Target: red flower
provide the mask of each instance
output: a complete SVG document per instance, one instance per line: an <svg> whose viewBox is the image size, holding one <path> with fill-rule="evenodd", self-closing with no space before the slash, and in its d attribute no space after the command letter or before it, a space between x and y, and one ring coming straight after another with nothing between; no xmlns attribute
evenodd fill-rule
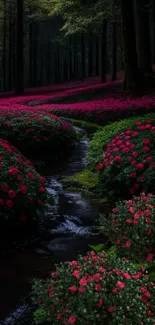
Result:
<svg viewBox="0 0 155 325"><path fill-rule="evenodd" d="M115 160L116 162L120 162L121 160L121 156L116 156Z"/></svg>
<svg viewBox="0 0 155 325"><path fill-rule="evenodd" d="M22 194L26 194L27 192L27 186L23 185L20 187L20 191Z"/></svg>
<svg viewBox="0 0 155 325"><path fill-rule="evenodd" d="M74 324L76 321L76 317L73 315L71 315L68 320L68 321L70 324Z"/></svg>
<svg viewBox="0 0 155 325"><path fill-rule="evenodd" d="M13 207L13 203L12 200L7 200L6 203L6 205L8 208L12 208Z"/></svg>
<svg viewBox="0 0 155 325"><path fill-rule="evenodd" d="M140 163L136 165L136 168L139 169L144 169L144 165L141 163Z"/></svg>
<svg viewBox="0 0 155 325"><path fill-rule="evenodd" d="M1 186L1 190L4 192L8 192L8 185L6 184L4 184Z"/></svg>
<svg viewBox="0 0 155 325"><path fill-rule="evenodd" d="M136 176L136 172L131 172L130 175L131 178L136 178L137 174Z"/></svg>
<svg viewBox="0 0 155 325"><path fill-rule="evenodd" d="M14 176L19 173L17 172L19 171L17 167L10 167L9 171L8 172L8 173L10 176Z"/></svg>
<svg viewBox="0 0 155 325"><path fill-rule="evenodd" d="M0 206L4 206L4 199L0 198Z"/></svg>
<svg viewBox="0 0 155 325"><path fill-rule="evenodd" d="M143 144L150 144L150 140L148 139L144 139L143 142Z"/></svg>
<svg viewBox="0 0 155 325"><path fill-rule="evenodd" d="M112 291L113 294L118 294L119 290L119 288L113 288Z"/></svg>
<svg viewBox="0 0 155 325"><path fill-rule="evenodd" d="M125 287L125 283L120 281L118 281L116 285L117 287L121 289Z"/></svg>
<svg viewBox="0 0 155 325"><path fill-rule="evenodd" d="M87 285L87 280L85 278L81 278L83 279L80 279L79 283L82 287L83 286Z"/></svg>
<svg viewBox="0 0 155 325"><path fill-rule="evenodd" d="M108 312L112 313L113 312L117 309L116 308L115 306L111 306L108 308Z"/></svg>
<svg viewBox="0 0 155 325"><path fill-rule="evenodd" d="M129 241L128 240L125 244L125 247L130 247L132 243Z"/></svg>
<svg viewBox="0 0 155 325"><path fill-rule="evenodd" d="M16 196L16 194L14 190L9 190L8 194L11 199L15 198Z"/></svg>
<svg viewBox="0 0 155 325"><path fill-rule="evenodd" d="M145 153L150 151L150 148L146 146L144 147L143 148L143 152Z"/></svg>
<svg viewBox="0 0 155 325"><path fill-rule="evenodd" d="M43 193L44 192L47 190L43 187L40 187L39 191Z"/></svg>
<svg viewBox="0 0 155 325"><path fill-rule="evenodd" d="M71 286L70 288L69 286L69 290L71 293L75 293L77 290L77 288L75 286Z"/></svg>
<svg viewBox="0 0 155 325"><path fill-rule="evenodd" d="M80 276L80 272L78 270L74 270L73 275L74 277L78 278Z"/></svg>
<svg viewBox="0 0 155 325"><path fill-rule="evenodd" d="M39 179L41 183L45 183L46 181L45 177L41 176L40 177Z"/></svg>

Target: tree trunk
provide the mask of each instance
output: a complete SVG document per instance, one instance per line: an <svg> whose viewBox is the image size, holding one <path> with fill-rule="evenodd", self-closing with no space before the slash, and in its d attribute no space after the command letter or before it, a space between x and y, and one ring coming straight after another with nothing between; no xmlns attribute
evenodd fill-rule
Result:
<svg viewBox="0 0 155 325"><path fill-rule="evenodd" d="M106 70L107 56L107 21L105 20L103 24L102 32L101 37L101 82L106 82L106 76L107 68Z"/></svg>
<svg viewBox="0 0 155 325"><path fill-rule="evenodd" d="M146 3L147 5L147 0L136 0L134 1L135 13L135 22L137 38L137 45L138 61L138 65L141 70L144 74L149 74L152 72L151 55L150 33L149 10L148 12L145 8Z"/></svg>
<svg viewBox="0 0 155 325"><path fill-rule="evenodd" d="M99 38L100 37L96 36L96 40L95 51L95 73L97 77L99 74Z"/></svg>
<svg viewBox="0 0 155 325"><path fill-rule="evenodd" d="M91 77L92 75L92 44L91 35L89 32L88 39L88 76Z"/></svg>
<svg viewBox="0 0 155 325"><path fill-rule="evenodd" d="M116 56L117 52L116 35L116 24L117 23L113 22L113 42L112 57L112 81L115 81L116 80L117 64L117 60Z"/></svg>
<svg viewBox="0 0 155 325"><path fill-rule="evenodd" d="M15 89L15 93L19 95L23 93L24 91L24 54L23 50L24 42L24 34L23 36L24 28L24 16L23 14L24 8L23 4L24 0L17 0L17 8L16 27L16 74Z"/></svg>
<svg viewBox="0 0 155 325"><path fill-rule="evenodd" d="M124 65L124 77L125 75L124 85L125 89L134 93L137 93L142 87L143 76L139 72L137 59L136 44L135 30L134 21L133 4L133 0L128 1L124 0L121 0L121 5L122 27L122 37L123 43Z"/></svg>
<svg viewBox="0 0 155 325"><path fill-rule="evenodd" d="M3 5L4 3L4 9L3 24L3 54L2 58L3 70L3 91L6 91L6 36L7 22L6 7L6 0L4 0Z"/></svg>
<svg viewBox="0 0 155 325"><path fill-rule="evenodd" d="M85 39L84 34L81 34L81 79L82 81L85 77Z"/></svg>

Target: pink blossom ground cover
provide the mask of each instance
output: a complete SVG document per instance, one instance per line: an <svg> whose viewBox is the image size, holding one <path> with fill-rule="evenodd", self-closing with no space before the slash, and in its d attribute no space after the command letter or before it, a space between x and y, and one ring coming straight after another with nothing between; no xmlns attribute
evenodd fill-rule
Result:
<svg viewBox="0 0 155 325"><path fill-rule="evenodd" d="M122 94L118 90L121 85L120 81L104 83L103 85L95 80L94 84L90 82L82 83L72 83L72 89L70 83L68 86L62 85L52 90L49 88L40 88L40 92L38 87L35 94L31 89L28 95L20 96L13 96L9 98L0 98L0 109L4 108L8 108L12 110L40 110L50 111L56 115L70 118L81 119L88 121L95 122L99 124L104 125L111 121L115 121L123 118L147 113L155 109L155 94L152 94L150 97L146 95L139 98L135 98L126 94ZM91 93L98 89L103 89L103 95L102 93L97 97L90 100L72 103L62 104L52 104L46 103L49 99L52 100L63 98L71 97L77 94L84 94L86 91ZM29 106L30 102L34 104L34 106Z"/></svg>

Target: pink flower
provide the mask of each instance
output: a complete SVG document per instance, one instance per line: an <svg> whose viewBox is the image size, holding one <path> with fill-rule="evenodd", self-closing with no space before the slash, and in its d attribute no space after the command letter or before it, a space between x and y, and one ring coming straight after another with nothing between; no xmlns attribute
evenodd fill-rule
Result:
<svg viewBox="0 0 155 325"><path fill-rule="evenodd" d="M143 144L150 144L150 140L148 139L144 139L143 142Z"/></svg>
<svg viewBox="0 0 155 325"><path fill-rule="evenodd" d="M93 275L93 279L97 282L99 282L101 277L102 276L98 273Z"/></svg>
<svg viewBox="0 0 155 325"><path fill-rule="evenodd" d="M78 264L77 261L72 261L72 263L71 261L72 265L77 265Z"/></svg>
<svg viewBox="0 0 155 325"><path fill-rule="evenodd" d="M150 148L146 146L144 147L143 148L143 152L145 153L150 151Z"/></svg>
<svg viewBox="0 0 155 325"><path fill-rule="evenodd" d="M86 291L86 288L84 287L82 287L77 290L81 293L82 293Z"/></svg>
<svg viewBox="0 0 155 325"><path fill-rule="evenodd" d="M125 243L125 247L130 247L132 245L130 241L128 241Z"/></svg>
<svg viewBox="0 0 155 325"><path fill-rule="evenodd" d="M151 254L148 254L146 258L146 261L149 262L153 260L153 256L155 255Z"/></svg>
<svg viewBox="0 0 155 325"><path fill-rule="evenodd" d="M132 224L132 220L131 219L127 219L124 221L128 224Z"/></svg>
<svg viewBox="0 0 155 325"><path fill-rule="evenodd" d="M103 304L103 299L101 298L98 300L97 307L101 308Z"/></svg>
<svg viewBox="0 0 155 325"><path fill-rule="evenodd" d="M118 281L116 285L118 289L119 288L121 289L125 287L125 283L120 281Z"/></svg>
<svg viewBox="0 0 155 325"><path fill-rule="evenodd" d="M116 162L120 162L121 160L121 156L116 156L115 160Z"/></svg>
<svg viewBox="0 0 155 325"><path fill-rule="evenodd" d="M119 288L113 288L112 291L113 294L118 294L119 290Z"/></svg>
<svg viewBox="0 0 155 325"><path fill-rule="evenodd" d="M144 165L141 163L140 163L136 165L136 168L139 169L144 169Z"/></svg>
<svg viewBox="0 0 155 325"><path fill-rule="evenodd" d="M75 286L71 286L70 288L69 286L69 290L71 293L75 293L77 290Z"/></svg>
<svg viewBox="0 0 155 325"><path fill-rule="evenodd" d="M95 285L95 290L98 292L100 292L102 287L101 284L100 285L99 283Z"/></svg>
<svg viewBox="0 0 155 325"><path fill-rule="evenodd" d="M70 324L74 324L76 321L76 317L73 315L71 315L68 320L68 321Z"/></svg>
<svg viewBox="0 0 155 325"><path fill-rule="evenodd" d="M78 270L74 270L73 275L74 277L78 278L80 276L80 272Z"/></svg>
<svg viewBox="0 0 155 325"><path fill-rule="evenodd" d="M113 312L117 309L116 308L115 306L111 306L108 308L108 312L112 313Z"/></svg>
<svg viewBox="0 0 155 325"><path fill-rule="evenodd" d="M136 178L137 174L136 176L136 172L131 172L130 175L131 178Z"/></svg>
<svg viewBox="0 0 155 325"><path fill-rule="evenodd" d="M131 278L130 274L126 273L127 272L122 272L122 276L123 276L127 279L131 279Z"/></svg>
<svg viewBox="0 0 155 325"><path fill-rule="evenodd" d="M82 286L86 286L87 284L87 280L85 278L81 278L83 279L80 279L79 284Z"/></svg>
<svg viewBox="0 0 155 325"><path fill-rule="evenodd" d="M130 207L129 210L130 213L134 213L134 208L132 207Z"/></svg>

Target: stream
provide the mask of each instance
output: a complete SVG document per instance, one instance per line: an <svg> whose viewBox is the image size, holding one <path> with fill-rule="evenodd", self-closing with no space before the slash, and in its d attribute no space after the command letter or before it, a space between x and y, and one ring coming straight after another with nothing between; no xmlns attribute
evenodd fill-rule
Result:
<svg viewBox="0 0 155 325"><path fill-rule="evenodd" d="M48 192L54 196L55 200L54 206L48 204L45 216L48 226L45 228L40 227L40 239L33 245L21 250L15 252L1 259L0 278L0 325L32 325L31 287L34 277L43 277L47 276L54 266L54 263L65 262L63 261L76 259L79 253L85 254L89 249L89 245L103 243L103 238L96 233L93 227L97 222L99 213L103 212L103 206L93 202L89 199L84 198L81 193L65 190L60 180L66 176L70 176L87 167L88 144L89 138L86 132L81 138L77 146L73 151L67 162L62 162L60 166L51 170L45 170L42 174L48 179Z"/></svg>

